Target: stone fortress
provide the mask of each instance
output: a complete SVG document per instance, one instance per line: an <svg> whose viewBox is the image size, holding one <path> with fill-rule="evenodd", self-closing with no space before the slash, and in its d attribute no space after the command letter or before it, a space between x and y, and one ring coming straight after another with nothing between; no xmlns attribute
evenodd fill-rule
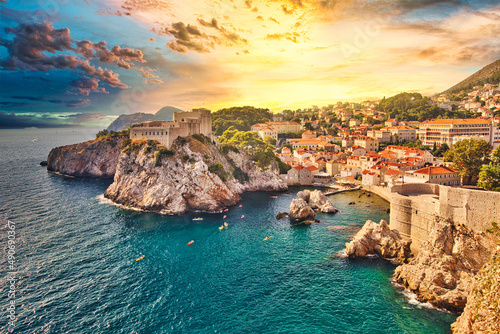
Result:
<svg viewBox="0 0 500 334"><path fill-rule="evenodd" d="M190 112L174 112L172 121L152 121L134 124L131 125L130 130L130 139L152 139L156 140L169 149L173 141L178 137L184 137L195 134L200 134L212 138L212 124L211 111L204 108L199 109L194 109Z"/></svg>
<svg viewBox="0 0 500 334"><path fill-rule="evenodd" d="M459 225L463 225L476 232L482 232L491 227L491 222L500 222L500 192L494 192L451 187L432 184L419 184L411 183L392 187L389 194L379 194L390 199L390 228L398 230L402 236L412 240L411 248L413 252L417 253L421 245L427 238L436 221L440 219L447 219Z"/></svg>

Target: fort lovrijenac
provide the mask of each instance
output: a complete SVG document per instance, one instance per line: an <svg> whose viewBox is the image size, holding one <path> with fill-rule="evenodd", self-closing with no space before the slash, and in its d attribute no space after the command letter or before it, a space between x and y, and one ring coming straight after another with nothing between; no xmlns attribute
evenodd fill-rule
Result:
<svg viewBox="0 0 500 334"><path fill-rule="evenodd" d="M211 138L212 136L211 111L207 109L202 108L198 109L194 109L190 112L175 112L173 115L173 121L152 121L139 123L131 125L130 130L130 139L155 139L167 148L169 148L174 140L178 137L184 137L196 134L201 134Z"/></svg>

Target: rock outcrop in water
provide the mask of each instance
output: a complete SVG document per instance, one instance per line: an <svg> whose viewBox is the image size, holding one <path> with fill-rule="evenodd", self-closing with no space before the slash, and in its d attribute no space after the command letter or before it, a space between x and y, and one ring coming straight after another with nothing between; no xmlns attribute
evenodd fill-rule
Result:
<svg viewBox="0 0 500 334"><path fill-rule="evenodd" d="M289 216L292 221L301 221L312 220L315 218L315 214L314 210L325 213L334 213L339 212L326 197L322 191L318 190L311 191L307 190L304 190L297 193L297 198L293 200L290 205L290 209Z"/></svg>
<svg viewBox="0 0 500 334"><path fill-rule="evenodd" d="M463 312L454 324L452 324L452 332L458 334L481 333L500 333L500 247L497 247L490 260L479 271L476 276L468 297L466 306Z"/></svg>
<svg viewBox="0 0 500 334"><path fill-rule="evenodd" d="M290 205L290 211L288 215L292 221L298 221L313 220L315 217L315 213L314 211L303 198L297 198L293 199Z"/></svg>
<svg viewBox="0 0 500 334"><path fill-rule="evenodd" d="M350 257L366 257L369 255L377 255L382 258L391 260L396 263L403 263L410 255L410 241L401 238L398 231L390 229L388 224L385 220L381 220L379 224L372 221L368 220L360 231L355 236L352 241L346 244L346 255Z"/></svg>
<svg viewBox="0 0 500 334"><path fill-rule="evenodd" d="M158 212L166 214L182 214L188 211L197 211L214 212L235 204L242 198L238 195L245 191L287 190L287 186L279 176L279 167L274 163L263 169L256 167L246 153L232 153L228 155L224 154L206 138L187 137L176 140L169 151L154 141L134 140L124 151L119 160L113 184L106 191L104 196L116 203L141 210Z"/></svg>
<svg viewBox="0 0 500 334"><path fill-rule="evenodd" d="M114 177L124 137L117 137L113 138L105 137L94 140L76 144L57 147L50 151L47 161L47 170L60 173L65 175L83 177L113 178Z"/></svg>
<svg viewBox="0 0 500 334"><path fill-rule="evenodd" d="M457 312L462 311L466 304L468 295L474 281L474 277L479 270L490 258L492 247L490 242L483 233L475 233L464 226L458 226L446 221L435 222L433 228L417 254L408 264L404 264L395 269L394 280L416 294L420 302L429 302L438 307Z"/></svg>

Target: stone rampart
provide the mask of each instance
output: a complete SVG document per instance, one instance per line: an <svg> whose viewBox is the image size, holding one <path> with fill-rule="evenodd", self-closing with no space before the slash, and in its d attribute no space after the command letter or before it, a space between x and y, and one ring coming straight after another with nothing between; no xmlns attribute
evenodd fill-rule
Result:
<svg viewBox="0 0 500 334"><path fill-rule="evenodd" d="M500 223L500 193L443 186L431 184L405 184L391 187L391 198L390 227L399 231L401 235L412 239L412 251L417 253L421 244L426 238L436 220L441 219L447 219L457 224L464 225L476 232L484 232L495 221Z"/></svg>

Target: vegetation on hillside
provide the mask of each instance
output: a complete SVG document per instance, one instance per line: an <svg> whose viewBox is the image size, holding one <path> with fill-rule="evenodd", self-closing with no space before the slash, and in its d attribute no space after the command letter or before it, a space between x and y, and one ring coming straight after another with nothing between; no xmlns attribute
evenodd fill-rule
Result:
<svg viewBox="0 0 500 334"><path fill-rule="evenodd" d="M491 162L487 165L483 165L479 174L478 186L483 187L489 190L496 191L500 191L500 146L493 151L491 158Z"/></svg>
<svg viewBox="0 0 500 334"><path fill-rule="evenodd" d="M96 139L100 138L104 138L108 137L112 138L119 137L126 137L128 138L130 134L130 130L128 129L120 131L112 131L114 130L109 131L106 129L104 129L96 133Z"/></svg>
<svg viewBox="0 0 500 334"><path fill-rule="evenodd" d="M387 112L387 118L396 118L400 121L417 121L421 122L428 119L439 118L468 118L467 114L461 111L449 111L429 104L430 99L421 95L420 93L401 93L386 99L387 98L382 99L377 108L380 111Z"/></svg>
<svg viewBox="0 0 500 334"><path fill-rule="evenodd" d="M264 123L272 120L272 114L269 109L257 108L249 106L237 107L225 108L212 113L212 130L215 135L222 135L224 131L230 129L242 131L249 131L252 125L258 123Z"/></svg>
<svg viewBox="0 0 500 334"><path fill-rule="evenodd" d="M492 147L490 143L482 139L476 139L472 138L470 139L464 139L456 143L448 150L444 156L445 161L453 162L452 167L453 168L459 171L459 175L463 178L463 184L471 184L471 181L479 176L482 166L490 162L490 154Z"/></svg>
<svg viewBox="0 0 500 334"><path fill-rule="evenodd" d="M471 91L475 85L476 86L483 85L487 83L496 84L500 83L500 60L498 60L486 66L482 69L467 78L444 92L443 93L449 94L453 94L458 93L462 91Z"/></svg>
<svg viewBox="0 0 500 334"><path fill-rule="evenodd" d="M273 162L279 163L280 173L286 173L291 167L284 163L273 153L274 146L272 145L272 141L263 141L256 132L231 130L226 130L219 138L219 140L222 145L223 152L226 153L230 150L238 152L242 150L249 154L255 162L260 168L266 168Z"/></svg>

